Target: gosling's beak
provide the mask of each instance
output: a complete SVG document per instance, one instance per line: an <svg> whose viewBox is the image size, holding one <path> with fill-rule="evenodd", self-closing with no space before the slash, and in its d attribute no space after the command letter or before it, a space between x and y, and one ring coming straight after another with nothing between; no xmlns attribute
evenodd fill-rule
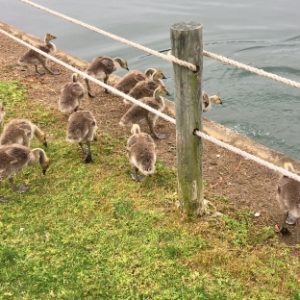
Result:
<svg viewBox="0 0 300 300"><path fill-rule="evenodd" d="M43 142L44 147L48 148L48 144L46 140L44 143Z"/></svg>
<svg viewBox="0 0 300 300"><path fill-rule="evenodd" d="M43 169L42 171L43 175L45 175L47 170L48 169Z"/></svg>
<svg viewBox="0 0 300 300"><path fill-rule="evenodd" d="M163 73L163 75L162 79L167 79L167 78Z"/></svg>
<svg viewBox="0 0 300 300"><path fill-rule="evenodd" d="M126 70L129 71L129 68L127 66Z"/></svg>
<svg viewBox="0 0 300 300"><path fill-rule="evenodd" d="M166 96L170 96L172 95L168 92L170 91L166 91Z"/></svg>

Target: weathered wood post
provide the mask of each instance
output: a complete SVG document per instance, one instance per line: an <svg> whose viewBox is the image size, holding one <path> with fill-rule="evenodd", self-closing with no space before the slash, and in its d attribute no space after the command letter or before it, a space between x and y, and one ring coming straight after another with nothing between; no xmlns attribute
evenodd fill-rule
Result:
<svg viewBox="0 0 300 300"><path fill-rule="evenodd" d="M178 194L179 200L184 211L188 216L193 216L200 215L204 207L202 181L202 141L197 137L193 135L195 129L202 129L201 114L202 114L201 87L202 70L203 66L202 55L202 25L193 22L183 23L174 24L171 28L171 34L172 54L176 57L198 66L198 71L194 72L185 67L180 66L177 64L173 63L175 83L176 128L177 164L178 180Z"/></svg>

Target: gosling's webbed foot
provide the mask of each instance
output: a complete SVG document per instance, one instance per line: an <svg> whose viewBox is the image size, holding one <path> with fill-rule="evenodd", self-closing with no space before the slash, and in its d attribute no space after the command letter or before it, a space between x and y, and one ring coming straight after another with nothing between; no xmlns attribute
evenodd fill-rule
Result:
<svg viewBox="0 0 300 300"><path fill-rule="evenodd" d="M87 154L87 155L84 160L84 163L92 163L93 161L91 154Z"/></svg>
<svg viewBox="0 0 300 300"><path fill-rule="evenodd" d="M132 172L131 174L131 178L135 181L140 182L145 178L145 176L136 174L137 173Z"/></svg>

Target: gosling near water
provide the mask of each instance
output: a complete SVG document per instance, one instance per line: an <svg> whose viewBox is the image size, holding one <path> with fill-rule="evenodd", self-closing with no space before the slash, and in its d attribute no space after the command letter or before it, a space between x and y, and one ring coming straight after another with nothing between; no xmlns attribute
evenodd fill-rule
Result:
<svg viewBox="0 0 300 300"><path fill-rule="evenodd" d="M1 103L0 104L0 125L3 123L6 112L5 111L4 105Z"/></svg>
<svg viewBox="0 0 300 300"><path fill-rule="evenodd" d="M300 182L286 176L282 176L279 180L277 188L277 197L276 197L281 209L284 214L284 218L282 224L285 223L289 225L294 225L300 216ZM298 174L291 163L285 163L284 168L294 173ZM282 229L284 226L282 225Z"/></svg>
<svg viewBox="0 0 300 300"><path fill-rule="evenodd" d="M141 71L135 70L129 72L124 76L120 79L120 81L116 83L114 87L119 90L126 94L128 94L132 88L134 88L137 83L151 77L152 75L156 70L157 69L151 68L147 68L143 74Z"/></svg>
<svg viewBox="0 0 300 300"><path fill-rule="evenodd" d="M212 106L212 104L223 104L222 99L218 96L217 95L209 96L208 95L206 92L203 92L202 95L202 110L203 112L207 112L211 110Z"/></svg>
<svg viewBox="0 0 300 300"><path fill-rule="evenodd" d="M21 170L21 169L29 164L39 163L42 169L44 176L49 166L49 160L43 149L37 148L32 150L28 147L21 145L15 144L10 145L4 145L0 146L0 182L4 180L4 179L8 179L11 187L13 191L20 192L25 192L29 189L24 185L16 186L13 180L13 176ZM0 195L0 201L5 201L4 197Z"/></svg>
<svg viewBox="0 0 300 300"><path fill-rule="evenodd" d="M158 116L139 106L139 105L133 104L128 110L122 117L118 125L124 126L131 123L137 123L144 119L145 119L149 127L152 136L157 139L162 139L166 138L166 134L160 134L155 131L155 127ZM155 89L152 97L145 97L139 100L142 102L159 111L163 111L165 108L165 101L163 96L167 94L167 90L164 86L160 86Z"/></svg>
<svg viewBox="0 0 300 300"><path fill-rule="evenodd" d="M79 75L75 73L73 74L72 75L72 82L67 83L63 88L62 88L60 97L58 103L58 107L61 112L66 114L70 114L78 110L80 105L80 102L84 95L84 88L80 82L78 80Z"/></svg>
<svg viewBox="0 0 300 300"><path fill-rule="evenodd" d="M0 137L0 145L19 144L28 147L30 147L33 137L35 137L47 148L47 135L37 126L30 121L26 119L12 119L9 123L5 125L2 133Z"/></svg>
<svg viewBox="0 0 300 300"><path fill-rule="evenodd" d="M46 72L41 72L37 69L40 64L46 71L53 75L58 75L61 73L60 72L56 70L56 71L51 70L47 65L48 59L44 56L38 53L32 49L30 49L19 59L18 64L22 66L23 70L27 69L29 65L34 65L35 69L35 72L40 75L44 75L45 73ZM53 34L47 33L44 38L44 43L43 45L39 45L37 48L48 54L54 53L56 51L56 47L51 41L57 38Z"/></svg>
<svg viewBox="0 0 300 300"><path fill-rule="evenodd" d="M120 67L125 69L129 71L128 64L126 60L120 57L112 58L104 56L99 56L92 61L88 67L86 71L88 75L92 76L104 82L105 83L107 83L110 74L111 74L115 71ZM86 78L85 80L89 97L94 97L96 96L91 93L91 88L89 82L90 81ZM105 88L105 92L107 93L107 91Z"/></svg>
<svg viewBox="0 0 300 300"><path fill-rule="evenodd" d="M152 97L153 93L157 87L161 86L165 86L163 82L162 83L162 79L166 79L166 77L162 71L160 70L156 70L149 76L151 77L139 82L130 90L129 95L130 96L136 99L140 99L144 97ZM129 103L126 99L122 99L125 104ZM166 95L169 95L168 91Z"/></svg>
<svg viewBox="0 0 300 300"><path fill-rule="evenodd" d="M146 133L142 133L138 124L133 124L131 131L131 135L127 142L127 149L130 163L132 167L132 172L131 176L133 180L137 181L141 181L145 176L151 175L155 173L156 153L156 146L153 140L150 135Z"/></svg>
<svg viewBox="0 0 300 300"><path fill-rule="evenodd" d="M84 157L84 162L89 163L93 161L90 147L90 143L96 139L95 133L96 135L97 126L96 119L90 111L77 111L70 115L68 122L67 135L67 141L71 143L78 143L83 153ZM84 143L87 147L87 149L84 148Z"/></svg>

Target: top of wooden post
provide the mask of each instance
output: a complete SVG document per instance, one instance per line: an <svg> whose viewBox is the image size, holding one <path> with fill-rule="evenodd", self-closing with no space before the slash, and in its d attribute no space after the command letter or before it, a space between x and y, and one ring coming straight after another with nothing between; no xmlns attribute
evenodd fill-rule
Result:
<svg viewBox="0 0 300 300"><path fill-rule="evenodd" d="M185 31L198 30L202 28L202 24L195 22L179 22L181 23L176 23L171 26L171 30L176 31Z"/></svg>

